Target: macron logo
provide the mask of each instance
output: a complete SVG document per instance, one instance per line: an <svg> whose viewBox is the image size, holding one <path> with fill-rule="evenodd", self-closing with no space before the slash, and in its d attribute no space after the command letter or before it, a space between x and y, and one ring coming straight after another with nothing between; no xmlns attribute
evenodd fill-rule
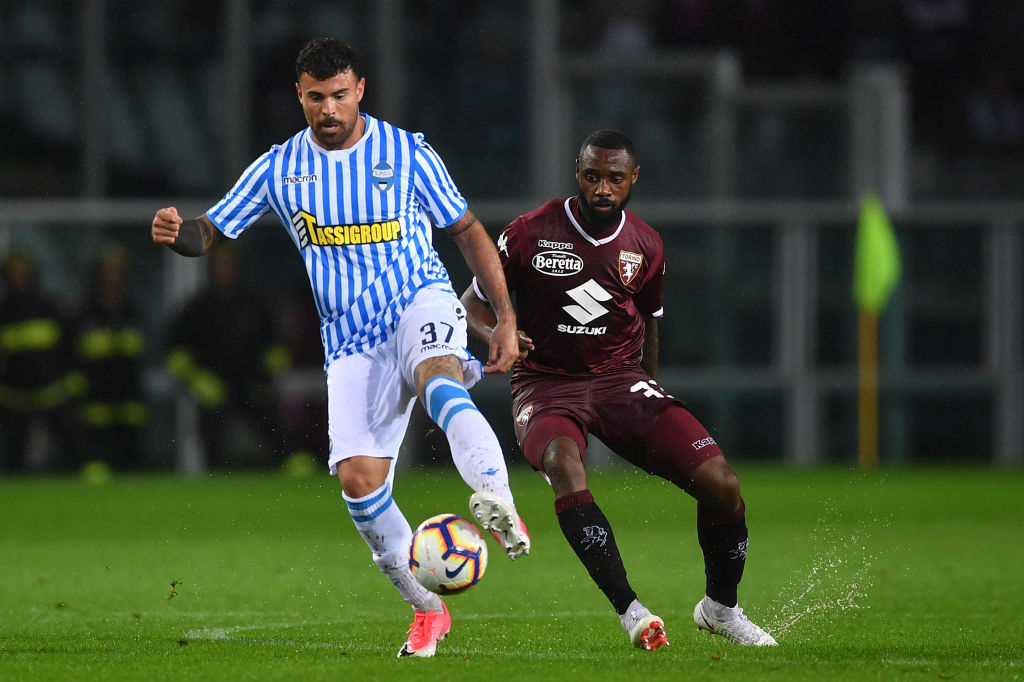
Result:
<svg viewBox="0 0 1024 682"><path fill-rule="evenodd" d="M284 184L298 184L316 182L318 181L318 177L315 173L310 175L294 176L284 176L282 180Z"/></svg>

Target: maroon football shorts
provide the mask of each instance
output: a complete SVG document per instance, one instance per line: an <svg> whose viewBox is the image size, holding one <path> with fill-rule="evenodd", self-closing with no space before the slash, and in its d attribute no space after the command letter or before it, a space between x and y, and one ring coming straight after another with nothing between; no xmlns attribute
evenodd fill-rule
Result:
<svg viewBox="0 0 1024 682"><path fill-rule="evenodd" d="M543 471L542 460L547 445L557 436L568 436L577 442L581 456L585 459L587 435L592 433L618 455L649 473L674 481L688 477L697 466L723 452L703 425L687 410L683 402L669 394L640 369L625 369L586 377L567 377L552 375L517 377L514 383L512 404L515 432L526 458L534 468Z"/></svg>

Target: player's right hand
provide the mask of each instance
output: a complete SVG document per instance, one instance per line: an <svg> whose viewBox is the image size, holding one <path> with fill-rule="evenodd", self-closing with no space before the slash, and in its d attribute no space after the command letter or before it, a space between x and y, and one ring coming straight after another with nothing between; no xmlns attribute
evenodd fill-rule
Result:
<svg viewBox="0 0 1024 682"><path fill-rule="evenodd" d="M519 358L520 352L518 335L514 315L508 315L497 320L495 325L491 331L488 360L484 365L484 373L504 373L510 370L512 366Z"/></svg>
<svg viewBox="0 0 1024 682"><path fill-rule="evenodd" d="M158 244L172 244L176 241L182 220L175 207L160 208L156 213L152 223L151 235L154 242Z"/></svg>

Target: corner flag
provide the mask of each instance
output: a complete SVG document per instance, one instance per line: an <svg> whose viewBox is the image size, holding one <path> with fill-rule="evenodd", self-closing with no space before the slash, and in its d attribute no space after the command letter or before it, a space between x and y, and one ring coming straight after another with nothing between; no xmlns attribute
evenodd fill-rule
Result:
<svg viewBox="0 0 1024 682"><path fill-rule="evenodd" d="M877 315L885 308L891 293L900 279L901 265L899 250L891 224L879 199L872 193L862 198L857 234L854 279L854 296L860 308Z"/></svg>
<svg viewBox="0 0 1024 682"><path fill-rule="evenodd" d="M858 458L861 468L868 469L876 466L879 458L878 376L879 372L878 331L878 316L887 304L892 291L898 282L901 268L899 250L891 224L879 199L872 193L862 198L857 234L853 289L859 312Z"/></svg>

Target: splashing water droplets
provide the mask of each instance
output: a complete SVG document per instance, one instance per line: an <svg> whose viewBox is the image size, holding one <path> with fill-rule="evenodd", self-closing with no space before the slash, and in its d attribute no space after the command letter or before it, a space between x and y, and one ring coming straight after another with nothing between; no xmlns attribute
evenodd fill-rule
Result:
<svg viewBox="0 0 1024 682"><path fill-rule="evenodd" d="M878 526L878 519L862 519L857 522L855 530L844 535L836 529L843 526L841 514L828 500L822 504L823 513L807 543L815 549L809 566L797 577L784 587L769 618L768 629L777 638L799 622L806 627L813 621L827 620L866 607L865 602L872 585L870 573L874 558L867 549L873 527Z"/></svg>

